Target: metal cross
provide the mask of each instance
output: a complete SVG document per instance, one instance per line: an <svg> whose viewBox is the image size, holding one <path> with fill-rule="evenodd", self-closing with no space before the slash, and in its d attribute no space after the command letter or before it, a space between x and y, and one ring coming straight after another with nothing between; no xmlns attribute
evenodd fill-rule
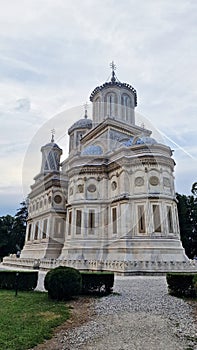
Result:
<svg viewBox="0 0 197 350"><path fill-rule="evenodd" d="M53 128L51 131L52 136L51 141L52 142L54 142L55 129Z"/></svg>
<svg viewBox="0 0 197 350"><path fill-rule="evenodd" d="M88 108L88 103L87 102L84 104L84 108L86 112Z"/></svg>
<svg viewBox="0 0 197 350"><path fill-rule="evenodd" d="M87 118L87 114L88 104L87 101L84 105L85 113L85 118Z"/></svg>
<svg viewBox="0 0 197 350"><path fill-rule="evenodd" d="M111 67L112 71L115 71L116 70L116 66L113 60L110 64L110 69Z"/></svg>

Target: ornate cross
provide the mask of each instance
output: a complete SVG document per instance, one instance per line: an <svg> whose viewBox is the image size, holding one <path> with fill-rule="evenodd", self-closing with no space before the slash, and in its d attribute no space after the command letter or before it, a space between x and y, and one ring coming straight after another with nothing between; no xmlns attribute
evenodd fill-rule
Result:
<svg viewBox="0 0 197 350"><path fill-rule="evenodd" d="M116 66L113 60L110 64L110 68L112 69L112 75L111 82L114 83L115 83L116 79L115 74Z"/></svg>
<svg viewBox="0 0 197 350"><path fill-rule="evenodd" d="M113 60L110 64L110 67L112 70L113 73L116 69L116 66Z"/></svg>
<svg viewBox="0 0 197 350"><path fill-rule="evenodd" d="M55 129L53 128L51 131L52 136L51 141L52 142L54 142Z"/></svg>
<svg viewBox="0 0 197 350"><path fill-rule="evenodd" d="M87 101L84 105L85 113L85 118L87 118L87 114L88 104Z"/></svg>

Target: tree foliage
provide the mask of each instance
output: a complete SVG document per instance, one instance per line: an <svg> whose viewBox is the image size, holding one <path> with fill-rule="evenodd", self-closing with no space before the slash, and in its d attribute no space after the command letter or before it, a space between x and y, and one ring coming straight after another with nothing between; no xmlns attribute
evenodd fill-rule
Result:
<svg viewBox="0 0 197 350"><path fill-rule="evenodd" d="M191 191L193 195L197 196L197 182L193 183Z"/></svg>
<svg viewBox="0 0 197 350"><path fill-rule="evenodd" d="M27 209L26 202L24 201L20 204L21 206L17 211L14 217L10 215L8 215L0 217L0 258L10 254L13 254L22 249L25 241L26 222L27 214Z"/></svg>
<svg viewBox="0 0 197 350"><path fill-rule="evenodd" d="M192 259L193 257L197 256L197 199L193 196L189 196L177 194L178 206L179 223L180 227L180 233L183 246L188 257Z"/></svg>

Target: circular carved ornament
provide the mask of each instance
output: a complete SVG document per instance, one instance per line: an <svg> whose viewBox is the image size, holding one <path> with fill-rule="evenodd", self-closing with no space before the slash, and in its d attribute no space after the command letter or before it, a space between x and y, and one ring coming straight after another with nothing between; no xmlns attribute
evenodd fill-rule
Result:
<svg viewBox="0 0 197 350"><path fill-rule="evenodd" d="M87 189L89 192L95 192L96 190L96 185L94 184L90 184Z"/></svg>
<svg viewBox="0 0 197 350"><path fill-rule="evenodd" d="M157 186L159 183L159 178L156 176L151 176L149 180L149 183L153 186Z"/></svg>
<svg viewBox="0 0 197 350"><path fill-rule="evenodd" d="M170 187L170 179L166 177L163 178L163 183L165 187Z"/></svg>
<svg viewBox="0 0 197 350"><path fill-rule="evenodd" d="M55 195L54 197L54 201L56 204L60 204L62 201L62 197L59 195Z"/></svg>
<svg viewBox="0 0 197 350"><path fill-rule="evenodd" d="M136 178L135 179L135 186L143 186L144 184L144 178L142 177L138 177Z"/></svg>
<svg viewBox="0 0 197 350"><path fill-rule="evenodd" d="M113 191L116 190L117 186L117 184L114 180L111 185L111 187Z"/></svg>

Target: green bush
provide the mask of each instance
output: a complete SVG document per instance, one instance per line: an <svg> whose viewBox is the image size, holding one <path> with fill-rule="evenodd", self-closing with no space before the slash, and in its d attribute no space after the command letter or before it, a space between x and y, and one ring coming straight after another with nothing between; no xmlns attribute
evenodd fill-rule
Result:
<svg viewBox="0 0 197 350"><path fill-rule="evenodd" d="M82 293L84 294L88 294L93 292L100 293L108 294L112 292L114 281L114 273L108 272L81 272L82 280Z"/></svg>
<svg viewBox="0 0 197 350"><path fill-rule="evenodd" d="M54 269L49 270L46 275L44 281L44 286L47 291L48 291L48 287L50 278L54 270L56 271L61 270L62 270L63 267L61 266L59 267L58 267Z"/></svg>
<svg viewBox="0 0 197 350"><path fill-rule="evenodd" d="M0 271L0 289L7 289L9 290L16 289L16 285L18 290L24 291L28 291L36 289L38 277L38 272L36 271L30 272L32 271Z"/></svg>
<svg viewBox="0 0 197 350"><path fill-rule="evenodd" d="M51 270L46 274L44 282L45 289L48 290L48 294L51 299L54 299L59 301L64 300L68 300L74 296L80 294L81 291L82 281L81 275L79 271L73 268L69 267L58 267L52 270Z"/></svg>
<svg viewBox="0 0 197 350"><path fill-rule="evenodd" d="M194 279L195 279L197 275L196 275L193 273L167 273L166 277L168 286L169 294L179 297L195 297L196 295L194 285Z"/></svg>

